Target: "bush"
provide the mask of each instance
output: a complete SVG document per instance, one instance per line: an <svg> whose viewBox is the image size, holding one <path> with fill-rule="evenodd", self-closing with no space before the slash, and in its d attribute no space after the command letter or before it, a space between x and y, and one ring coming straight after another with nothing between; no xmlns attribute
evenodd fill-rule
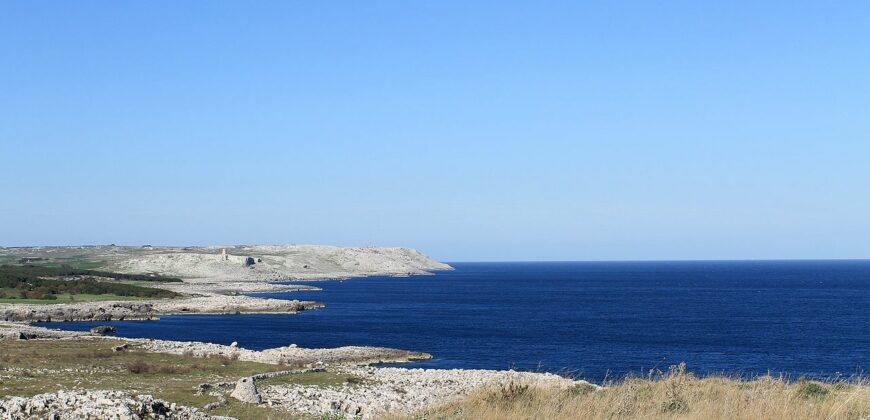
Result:
<svg viewBox="0 0 870 420"><path fill-rule="evenodd" d="M158 365L146 362L142 360L137 360L126 365L127 369L130 373L137 374L153 374L157 373L164 374L173 374L189 372L190 369L186 367Z"/></svg>
<svg viewBox="0 0 870 420"><path fill-rule="evenodd" d="M670 366L668 373L662 377L662 381L665 386L666 401L663 402L662 406L663 412L678 413L683 413L689 410L688 403L685 394L694 377L691 373L687 373L686 364L682 363L675 366Z"/></svg>
<svg viewBox="0 0 870 420"><path fill-rule="evenodd" d="M135 277L139 275L131 275L83 270L69 270L30 266L11 266L5 265L0 267L0 289L17 289L22 298L37 299L56 299L56 295L61 293L98 295L111 294L122 296L153 298L169 298L178 296L177 293L167 290L120 283L98 281L93 278L66 280L43 278L47 276L67 276L80 275L84 273L98 274L102 277L124 278Z"/></svg>
<svg viewBox="0 0 870 420"><path fill-rule="evenodd" d="M802 381L798 386L796 394L799 398L806 399L819 399L823 398L828 395L830 391L826 387L821 384L816 382Z"/></svg>
<svg viewBox="0 0 870 420"><path fill-rule="evenodd" d="M487 397L486 399L491 402L500 401L510 402L526 394L529 389L529 385L522 385L512 382L509 383L509 384L498 389Z"/></svg>
<svg viewBox="0 0 870 420"><path fill-rule="evenodd" d="M239 359L240 356L239 353L233 353L229 355L219 355L209 356L209 358L213 358L218 359L222 366L228 366L232 364Z"/></svg>
<svg viewBox="0 0 870 420"><path fill-rule="evenodd" d="M586 395L587 394L595 391L598 389L594 385L583 383L584 384L579 384L572 387L567 390L568 394L573 397Z"/></svg>

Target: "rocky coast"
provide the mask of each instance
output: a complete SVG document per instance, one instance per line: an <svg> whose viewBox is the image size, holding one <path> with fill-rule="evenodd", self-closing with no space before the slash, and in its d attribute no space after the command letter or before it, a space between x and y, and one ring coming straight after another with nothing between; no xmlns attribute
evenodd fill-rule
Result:
<svg viewBox="0 0 870 420"><path fill-rule="evenodd" d="M0 366L0 381L12 381L12 389L45 391L34 395L0 394L0 418L150 418L155 417L196 419L227 415L243 418L270 417L262 413L281 413L312 417L333 416L370 419L389 413L408 413L453 401L484 387L512 385L564 388L593 385L548 374L474 370L431 370L370 367L376 364L409 362L431 358L431 354L378 347L343 347L327 349L306 349L292 345L259 351L211 343L137 339L122 339L100 335L113 330L106 328L89 333L53 330L28 325L37 321L72 321L155 320L166 314L199 314L281 313L292 316L300 311L324 308L320 302L270 299L241 295L245 293L317 289L311 285L277 284L278 280L306 281L379 275L422 275L451 267L406 248L345 248L322 246L252 246L188 248L107 246L103 247L0 248L0 263L38 261L99 264L115 272L137 274L154 273L182 278L183 282L149 284L181 294L179 298L165 299L47 304L0 304L0 337L10 343L24 340L49 352L59 348L97 347L86 357L123 363L128 372L90 368L90 375L122 375L118 383L131 384L124 376L157 371L171 378L174 372L196 372L205 369L197 359L219 364L215 373L189 391L165 395L170 399L209 401L196 408L148 394L164 392L158 384L149 389L125 385L111 389L82 387L79 375L68 378L75 385L49 389L33 388L14 382L18 372L33 371L10 364ZM85 361L71 360L71 366L56 370L46 369L38 371L54 384ZM241 362L234 379L219 367ZM162 354L159 365L144 361L158 356ZM42 364L40 357L32 362Z"/></svg>
<svg viewBox="0 0 870 420"><path fill-rule="evenodd" d="M578 387L601 388L584 381L576 381L552 374L509 371L475 370L454 369L450 370L360 367L342 368L344 373L360 378L357 383L347 383L332 387L325 387L305 385L273 385L264 387L259 393L264 402L288 411L299 412L315 416L330 416L338 414L353 418L371 419L388 413L408 414L461 399L475 391L494 386L539 387L562 389Z"/></svg>

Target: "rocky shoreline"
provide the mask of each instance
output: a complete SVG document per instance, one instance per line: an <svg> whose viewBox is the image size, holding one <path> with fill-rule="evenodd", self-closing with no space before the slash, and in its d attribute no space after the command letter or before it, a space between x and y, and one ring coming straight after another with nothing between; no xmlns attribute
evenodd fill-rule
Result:
<svg viewBox="0 0 870 420"><path fill-rule="evenodd" d="M259 351L204 342L185 342L149 339L124 339L81 332L60 331L11 322L0 322L0 339L103 340L122 342L114 351L131 351L180 355L202 358L216 358L285 366L288 370L268 372L240 378L237 382L201 384L197 393L207 393L224 402L228 398L248 404L261 405L296 415L372 419L388 413L407 414L455 401L481 389L505 387L539 387L563 389L582 387L592 390L601 390L599 386L580 380L574 380L548 373L453 369L449 370L376 367L370 365L400 363L430 359L431 354L386 348L353 346L323 349L307 349L292 345ZM0 400L0 418L83 418L89 415L95 418L151 418L156 413L164 413L166 418L195 419L209 419L208 410L222 405L214 404L200 409L180 406L145 395L133 396L119 391L102 390L91 392L74 391L43 394L28 398L10 397ZM298 375L307 372L328 372L355 378L353 382L332 385L276 384L261 381L286 375Z"/></svg>
<svg viewBox="0 0 870 420"><path fill-rule="evenodd" d="M400 363L431 359L431 355L426 353L376 347L349 346L336 348L316 349L300 348L293 344L283 347L269 349L258 351L210 343L143 339L127 340L133 341L141 345L142 349L152 352L161 353L192 355L198 357L231 357L238 360L297 367L320 367L350 365L365 365L389 363Z"/></svg>
<svg viewBox="0 0 870 420"><path fill-rule="evenodd" d="M200 384L198 393L208 393L219 400L200 409L181 406L145 395L134 395L114 390L80 390L46 393L27 398L10 396L0 400L0 418L165 418L198 419L212 418L207 412L225 404L228 398L254 405L264 405L281 412L303 415L370 419L386 413L409 413L455 400L481 388L495 386L598 387L582 381L575 381L550 374L476 370L435 370L368 367L375 364L401 363L432 358L431 354L386 348L353 346L327 349L305 349L293 345L259 351L210 343L104 337L97 334L55 330L31 326L30 322L65 321L156 320L162 315L278 313L292 315L300 311L324 308L323 304L310 301L272 299L240 295L244 293L317 290L314 286L277 284L271 281L291 278L311 280L374 275L417 275L451 267L431 260L416 251L402 248L350 248L299 246L232 247L232 252L264 256L254 259L262 262L250 267L235 263L252 260L238 255L218 255L219 248L161 248L101 247L0 249L0 256L41 255L51 258L88 252L90 256L108 262L111 269L132 273L158 273L183 277L183 283L159 283L153 285L181 293L184 298L141 301L89 302L50 305L0 304L0 340L114 340L119 343L111 351L159 353L198 358L216 358L285 366L289 370L256 374L238 379L235 383ZM269 378L312 371L326 371L355 378L359 382L325 385L285 384L268 382Z"/></svg>
<svg viewBox="0 0 870 420"><path fill-rule="evenodd" d="M162 315L195 314L249 314L256 313L295 314L301 311L325 307L322 303L310 301L271 299L243 296L211 295L189 298L148 301L121 301L87 302L71 304L14 304L0 305L0 320L16 322L53 322L132 320L156 320Z"/></svg>

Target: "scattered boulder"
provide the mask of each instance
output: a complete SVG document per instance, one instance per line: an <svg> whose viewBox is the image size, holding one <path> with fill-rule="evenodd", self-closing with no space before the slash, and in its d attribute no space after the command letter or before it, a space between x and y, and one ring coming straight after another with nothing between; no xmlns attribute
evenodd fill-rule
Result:
<svg viewBox="0 0 870 420"><path fill-rule="evenodd" d="M113 347L112 350L114 352L121 352L126 350L129 348L129 344L126 343L121 345Z"/></svg>
<svg viewBox="0 0 870 420"><path fill-rule="evenodd" d="M208 383L202 383L198 385L196 395L202 395L209 391L212 387L212 385Z"/></svg>
<svg viewBox="0 0 870 420"><path fill-rule="evenodd" d="M90 333L97 335L104 335L116 332L116 328L112 326L98 326L90 329Z"/></svg>
<svg viewBox="0 0 870 420"><path fill-rule="evenodd" d="M236 348L238 347L238 343L235 341L233 341L230 345L230 347Z"/></svg>
<svg viewBox="0 0 870 420"><path fill-rule="evenodd" d="M35 339L39 338L39 335L34 333L26 332L22 331L18 333L18 339L21 340L26 340Z"/></svg>
<svg viewBox="0 0 870 420"><path fill-rule="evenodd" d="M227 400L221 395L218 395L218 401L213 402L205 405L203 409L207 411L216 409L227 404Z"/></svg>
<svg viewBox="0 0 870 420"><path fill-rule="evenodd" d="M262 399L258 392L254 383L254 379L250 377L240 379L237 383L234 390L231 394L231 397L243 402L255 404L261 404Z"/></svg>

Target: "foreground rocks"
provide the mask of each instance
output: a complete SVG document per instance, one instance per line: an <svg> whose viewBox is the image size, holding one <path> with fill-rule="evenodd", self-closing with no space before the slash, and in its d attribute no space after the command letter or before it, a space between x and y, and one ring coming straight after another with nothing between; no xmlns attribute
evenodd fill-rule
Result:
<svg viewBox="0 0 870 420"><path fill-rule="evenodd" d="M209 343L138 339L125 339L59 331L0 321L0 333L10 332L6 335L13 339L15 334L25 334L37 337L58 334L70 335L53 338L60 341L73 340L107 341L119 344L112 348L112 352L145 351L203 357L223 357L234 360L287 365L289 370L272 372L252 373L233 382L203 383L190 391L215 396L219 400L208 404L209 410L221 406L230 397L248 404L262 404L281 412L319 417L376 418L386 413L412 413L454 401L486 387L527 386L555 388L584 387L600 388L582 381L574 381L556 375L508 371L472 370L436 370L364 367L369 364L391 362L404 362L431 358L430 354L375 347L345 347L329 349L304 349L293 345L260 351ZM122 392L100 391L68 391L23 398L10 397L0 401L0 419L39 418L65 419L80 418L208 418L205 413L159 401L147 396L132 396ZM263 381L277 376L303 374L309 372L329 372L348 379L343 382L310 383L289 381Z"/></svg>
<svg viewBox="0 0 870 420"><path fill-rule="evenodd" d="M346 368L341 371L362 379L357 383L346 383L340 386L326 387L299 385L273 385L260 388L260 395L269 405L297 413L315 416L344 416L349 418L360 417L364 419L376 418L388 412L408 414L459 399L485 387L502 386L521 386L556 388L567 388L579 386L601 388L585 381L576 381L556 375L513 371L382 368L367 367L363 368Z"/></svg>
<svg viewBox="0 0 870 420"><path fill-rule="evenodd" d="M115 391L59 391L55 393L40 394L32 397L8 397L0 400L0 418L9 419L139 419L164 418L200 420L198 419L219 419L193 408L181 406L146 395L133 396L123 392Z"/></svg>

